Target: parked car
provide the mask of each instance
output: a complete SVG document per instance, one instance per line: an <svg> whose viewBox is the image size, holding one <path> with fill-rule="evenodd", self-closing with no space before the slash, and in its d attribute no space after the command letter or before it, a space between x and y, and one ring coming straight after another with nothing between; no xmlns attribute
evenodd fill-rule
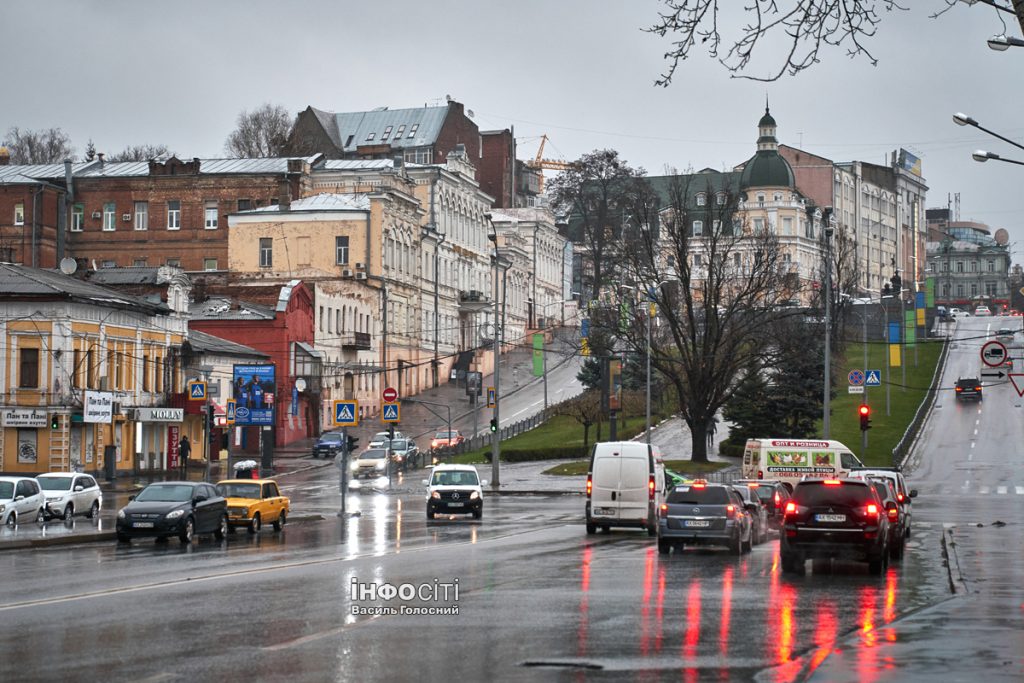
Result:
<svg viewBox="0 0 1024 683"><path fill-rule="evenodd" d="M271 522L275 531L281 531L286 523L290 507L290 499L281 494L276 481L269 479L231 479L218 482L217 492L226 498L229 530L233 532L236 527L246 527L251 534L258 533L264 523Z"/></svg>
<svg viewBox="0 0 1024 683"><path fill-rule="evenodd" d="M870 573L878 575L888 566L889 527L887 513L874 488L861 479L810 479L801 481L795 486L793 497L786 505L783 529L780 535L780 556L783 573L804 573L806 559L840 558L867 562Z"/></svg>
<svg viewBox="0 0 1024 683"><path fill-rule="evenodd" d="M96 518L102 506L103 496L99 486L93 477L85 474L70 472L52 472L39 475L36 479L46 499L46 509L43 514L49 518L71 519L76 515L84 515L89 518Z"/></svg>
<svg viewBox="0 0 1024 683"><path fill-rule="evenodd" d="M423 466L422 457L415 442L411 439L400 439L396 437L390 444L393 460L397 468L404 472L410 469L416 469Z"/></svg>
<svg viewBox="0 0 1024 683"><path fill-rule="evenodd" d="M437 513L458 514L472 514L475 519L481 519L483 510L483 492L482 487L486 485L486 480L481 481L476 468L471 465L443 464L433 468L430 478L422 482L427 487L426 516L428 520L434 519Z"/></svg>
<svg viewBox="0 0 1024 683"><path fill-rule="evenodd" d="M955 384L955 393L957 401L973 400L982 401L982 385L980 381L977 377L960 377Z"/></svg>
<svg viewBox="0 0 1024 683"><path fill-rule="evenodd" d="M975 310L974 315L977 317L992 316L990 309L986 306L978 306Z"/></svg>
<svg viewBox="0 0 1024 683"><path fill-rule="evenodd" d="M13 527L21 521L34 520L40 523L44 521L46 501L37 481L29 477L3 476L0 480L0 523Z"/></svg>
<svg viewBox="0 0 1024 683"><path fill-rule="evenodd" d="M458 446L464 442L464 436L457 430L440 430L435 433L430 445L431 449L450 447Z"/></svg>
<svg viewBox="0 0 1024 683"><path fill-rule="evenodd" d="M743 500L745 509L751 514L752 523L751 536L751 544L758 545L768 541L768 516L766 508L754 490L744 485L734 485L733 488Z"/></svg>
<svg viewBox="0 0 1024 683"><path fill-rule="evenodd" d="M950 318L954 319L964 317L970 317L970 313L968 311L958 308L954 307L949 309L949 314Z"/></svg>
<svg viewBox="0 0 1024 683"><path fill-rule="evenodd" d="M710 484L702 480L696 480L692 484L677 486L669 492L664 503L659 506L658 537L659 554L668 554L673 547L678 551L682 550L685 544L698 545L723 545L728 547L731 553L738 555L751 550L753 542L753 516L746 508L743 500L732 486L723 484Z"/></svg>
<svg viewBox="0 0 1024 683"><path fill-rule="evenodd" d="M352 475L354 479L367 479L379 477L385 477L388 475L387 464L387 450L384 448L368 448L352 461L350 467Z"/></svg>
<svg viewBox="0 0 1024 683"><path fill-rule="evenodd" d="M344 441L342 432L326 432L321 435L312 450L312 458L332 458L341 452L344 445Z"/></svg>
<svg viewBox="0 0 1024 683"><path fill-rule="evenodd" d="M196 535L213 533L218 540L224 538L228 532L227 501L212 484L200 482L175 481L149 484L137 495L131 497L129 503L118 512L116 524L117 539L121 542L128 542L135 537L155 537L159 540L176 535L183 544L191 543Z"/></svg>
<svg viewBox="0 0 1024 683"><path fill-rule="evenodd" d="M766 508L769 529L780 529L785 507L791 495L790 490L783 482L776 480L739 480L732 482L736 485L745 485L752 489Z"/></svg>

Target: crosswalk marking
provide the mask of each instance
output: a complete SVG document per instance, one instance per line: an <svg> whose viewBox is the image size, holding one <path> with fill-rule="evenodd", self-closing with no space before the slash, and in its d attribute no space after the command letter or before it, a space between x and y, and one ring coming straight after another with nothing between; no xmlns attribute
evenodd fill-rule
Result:
<svg viewBox="0 0 1024 683"><path fill-rule="evenodd" d="M986 486L981 486L978 492L982 495L986 495L990 492L990 487Z"/></svg>
<svg viewBox="0 0 1024 683"><path fill-rule="evenodd" d="M1006 494L1007 492L1007 487L1005 486L1000 486L998 487L997 488L997 494Z"/></svg>
<svg viewBox="0 0 1024 683"><path fill-rule="evenodd" d="M1016 486L1015 489L1016 494L1020 495L1024 495L1024 486Z"/></svg>

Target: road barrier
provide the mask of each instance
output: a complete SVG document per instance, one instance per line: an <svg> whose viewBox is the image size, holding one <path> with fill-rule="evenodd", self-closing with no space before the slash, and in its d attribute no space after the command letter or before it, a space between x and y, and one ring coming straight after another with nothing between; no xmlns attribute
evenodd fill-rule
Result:
<svg viewBox="0 0 1024 683"><path fill-rule="evenodd" d="M938 395L939 385L950 345L948 341L944 341L942 350L934 371L930 386L926 394L914 416L900 440L892 450L892 465L899 467L906 456L914 442Z"/></svg>

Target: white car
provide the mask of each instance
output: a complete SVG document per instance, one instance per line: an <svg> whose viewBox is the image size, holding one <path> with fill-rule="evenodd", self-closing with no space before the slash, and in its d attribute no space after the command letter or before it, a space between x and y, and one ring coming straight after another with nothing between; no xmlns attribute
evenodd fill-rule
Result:
<svg viewBox="0 0 1024 683"><path fill-rule="evenodd" d="M383 448L389 439L389 433L386 431L382 432L379 432L373 436L368 445L368 448ZM406 439L405 435L400 431L396 430L394 434L394 439Z"/></svg>
<svg viewBox="0 0 1024 683"><path fill-rule="evenodd" d="M23 520L34 520L40 523L44 521L45 498L36 480L27 477L5 476L0 478L0 522L8 526L14 526Z"/></svg>
<svg viewBox="0 0 1024 683"><path fill-rule="evenodd" d="M986 306L978 306L975 310L974 315L980 317L991 316L991 310Z"/></svg>
<svg viewBox="0 0 1024 683"><path fill-rule="evenodd" d="M100 488L94 478L85 474L69 472L53 472L39 475L36 479L45 497L50 517L59 517L69 521L76 515L84 515L91 519L97 516L102 506L103 497Z"/></svg>
<svg viewBox="0 0 1024 683"><path fill-rule="evenodd" d="M951 319L955 319L963 317L970 317L970 312L955 307L950 309L949 310L949 315Z"/></svg>
<svg viewBox="0 0 1024 683"><path fill-rule="evenodd" d="M427 486L426 509L426 516L428 520L434 519L436 514L472 514L475 519L481 519L483 510L483 487L487 484L486 480L481 481L475 467L471 465L453 464L442 464L434 467L430 479L422 481Z"/></svg>
<svg viewBox="0 0 1024 683"><path fill-rule="evenodd" d="M383 448L369 448L353 459L350 466L352 477L357 480L360 479L371 479L388 476L387 465L387 450Z"/></svg>

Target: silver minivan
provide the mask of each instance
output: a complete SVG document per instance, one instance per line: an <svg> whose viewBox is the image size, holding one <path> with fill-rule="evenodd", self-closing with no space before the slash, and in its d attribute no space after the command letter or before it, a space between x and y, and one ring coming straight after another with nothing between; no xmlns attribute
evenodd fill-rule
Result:
<svg viewBox="0 0 1024 683"><path fill-rule="evenodd" d="M665 485L664 463L660 452L656 447L640 442L605 442L595 444L591 457L587 481L586 530L588 534L595 534L598 527L606 531L612 526L645 528L652 537L657 535L657 511L664 497Z"/></svg>
<svg viewBox="0 0 1024 683"><path fill-rule="evenodd" d="M37 482L33 478L10 476L0 477L0 522L8 526L14 526L22 522L32 521L43 522L44 518L45 498Z"/></svg>

